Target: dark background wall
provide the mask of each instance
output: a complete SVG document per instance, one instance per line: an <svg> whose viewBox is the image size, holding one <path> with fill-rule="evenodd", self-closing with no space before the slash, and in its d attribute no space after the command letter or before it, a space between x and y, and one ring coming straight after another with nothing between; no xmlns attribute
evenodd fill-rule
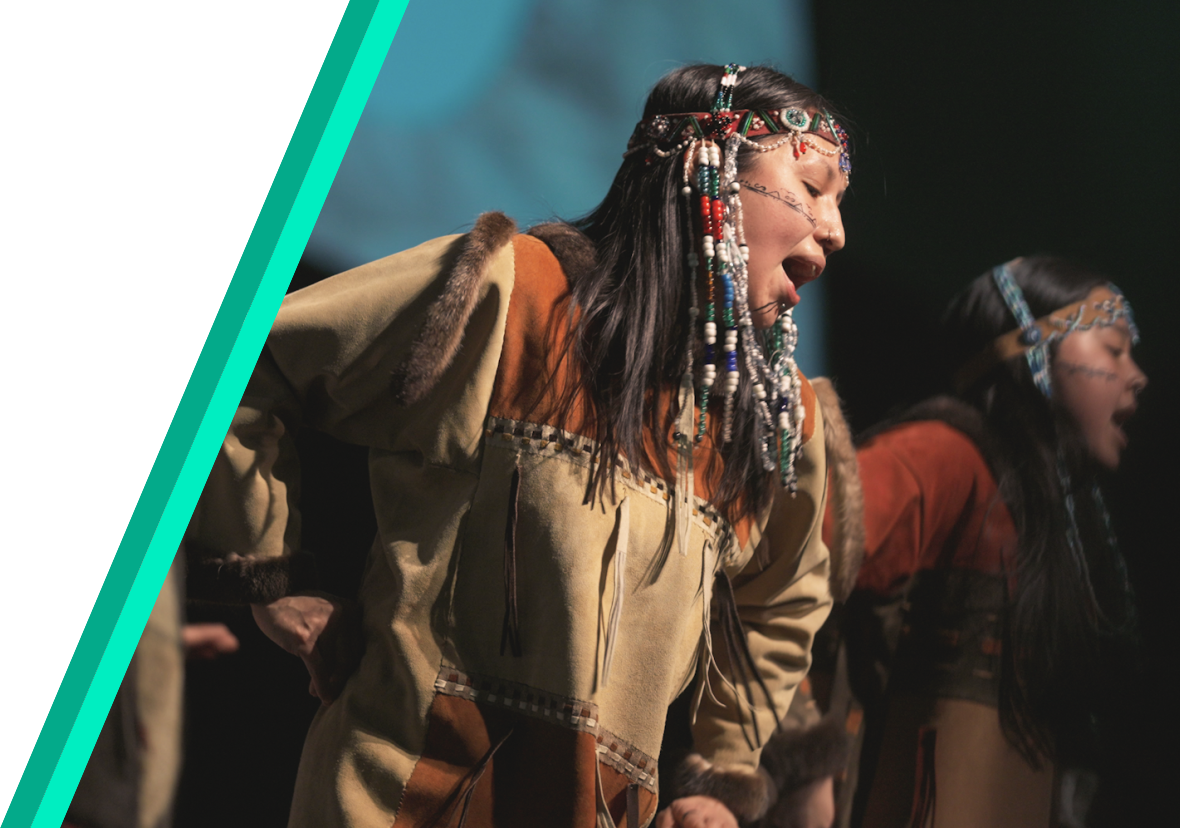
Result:
<svg viewBox="0 0 1180 828"><path fill-rule="evenodd" d="M1170 710L1177 667L1177 539L1176 362L1180 355L1175 315L1180 305L1180 280L1176 272L1179 167L1173 147L1180 122L1176 90L1180 85L1174 42L1180 33L1180 5L1168 3L1028 2L911 2L902 4L824 0L814 4L820 89L854 117L856 146L853 186L844 204L848 245L826 272L829 308L828 366L846 400L854 428L862 429L931 390L929 377L936 361L931 337L943 306L966 282L1001 261L1039 251L1082 259L1109 274L1131 299L1144 338L1135 355L1152 380L1129 430L1131 440L1121 471L1107 483L1108 498L1139 599L1148 657L1145 676L1124 676L1122 722L1109 748L1127 813L1117 824L1144 824L1173 784L1177 730Z"/></svg>

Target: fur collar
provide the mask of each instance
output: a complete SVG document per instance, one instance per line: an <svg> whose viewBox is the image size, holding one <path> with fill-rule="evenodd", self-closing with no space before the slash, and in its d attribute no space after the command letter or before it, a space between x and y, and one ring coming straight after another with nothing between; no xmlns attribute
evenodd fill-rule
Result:
<svg viewBox="0 0 1180 828"><path fill-rule="evenodd" d="M825 449L830 480L828 489L830 508L833 518L830 540L831 568L830 581L833 597L838 601L845 601L852 592L864 555L865 538L864 519L864 497L858 470L855 450L848 426L843 414L839 398L831 381L825 378L817 378L811 381L823 418Z"/></svg>
<svg viewBox="0 0 1180 828"><path fill-rule="evenodd" d="M539 239L547 245L561 264L563 270L570 281L575 282L596 265L596 252L592 242L581 232L569 224L555 222L541 224L531 228L527 233Z"/></svg>
<svg viewBox="0 0 1180 828"><path fill-rule="evenodd" d="M441 293L428 308L421 328L405 360L391 377L391 388L396 402L407 406L417 403L427 396L450 366L459 350L469 318L475 307L486 270L493 256L506 244L510 242L517 229L514 221L501 212L490 212L480 215L472 230L458 240L454 261Z"/></svg>
<svg viewBox="0 0 1180 828"><path fill-rule="evenodd" d="M501 212L488 212L479 216L471 231L458 240L454 260L441 293L428 308L420 331L404 361L391 377L391 389L396 400L403 405L411 405L424 399L451 365L461 346L465 329L476 304L485 272L495 254L516 235L517 227L513 220ZM575 278L594 266L595 254L592 243L580 232L568 224L548 223L533 227L528 233L541 240L551 249L568 277Z"/></svg>

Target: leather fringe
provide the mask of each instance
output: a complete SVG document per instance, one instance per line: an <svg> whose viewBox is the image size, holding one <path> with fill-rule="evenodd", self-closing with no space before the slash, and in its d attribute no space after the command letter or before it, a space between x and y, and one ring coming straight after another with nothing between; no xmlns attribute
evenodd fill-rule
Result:
<svg viewBox="0 0 1180 828"><path fill-rule="evenodd" d="M503 565L503 581L505 609L502 625L502 635L499 655L503 656L510 645L513 657L520 657L522 653L519 625L516 562L516 528L518 516L518 503L520 480L520 466L518 460L512 474L509 491L509 506L505 532L505 547Z"/></svg>
<svg viewBox="0 0 1180 828"><path fill-rule="evenodd" d="M734 673L734 686L740 727L749 747L754 751L763 745L756 714L750 716L753 734L752 741L748 730L738 687L739 681L752 708L754 699L751 683L756 683L761 690L772 713L778 730L781 718L772 696L753 659L738 612L732 584L726 571L722 568L716 575L715 599L720 629Z"/></svg>
<svg viewBox="0 0 1180 828"><path fill-rule="evenodd" d="M450 824L450 815L458 800L463 801L457 828L462 828L465 824L475 789L482 776L496 753L514 732L511 728L500 740L490 747L484 755L458 783L431 818L422 828L434 828L440 824L440 820L447 816L446 826Z"/></svg>

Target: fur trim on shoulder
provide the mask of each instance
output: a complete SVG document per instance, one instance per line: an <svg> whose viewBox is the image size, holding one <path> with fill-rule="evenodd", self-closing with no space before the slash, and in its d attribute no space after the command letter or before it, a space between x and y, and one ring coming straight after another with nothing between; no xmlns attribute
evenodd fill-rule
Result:
<svg viewBox="0 0 1180 828"><path fill-rule="evenodd" d="M402 405L411 405L424 399L450 366L460 347L468 319L474 309L484 275L492 255L509 242L516 231L516 223L502 212L489 212L481 215L470 232L459 241L461 248L441 294L428 308L419 333L402 365L393 374L391 385L395 400Z"/></svg>
<svg viewBox="0 0 1180 828"><path fill-rule="evenodd" d="M265 604L294 593L314 589L318 584L316 561L311 554L303 553L275 558L244 558L234 555L218 559L195 557L190 546L185 587L189 597L195 600L232 604Z"/></svg>
<svg viewBox="0 0 1180 828"><path fill-rule="evenodd" d="M811 727L781 731L772 736L762 753L762 768L770 775L779 797L826 776L834 776L845 770L849 757L851 741L840 718L829 715Z"/></svg>
<svg viewBox="0 0 1180 828"><path fill-rule="evenodd" d="M596 264L597 256L592 242L580 231L568 224L556 222L537 225L528 230L528 234L537 238L548 246L560 263L568 281L574 282L594 268Z"/></svg>
<svg viewBox="0 0 1180 828"><path fill-rule="evenodd" d="M687 756L677 769L672 784L674 798L698 795L712 797L719 800L742 821L752 821L762 818L774 800L775 790L769 775L761 769L751 770L743 767L723 768L714 765L695 752Z"/></svg>
<svg viewBox="0 0 1180 828"><path fill-rule="evenodd" d="M830 380L819 377L811 382L823 414L825 449L830 477L829 497L834 518L830 549L832 562L831 587L833 597L839 601L846 600L852 591L864 556L865 539L863 490L859 476L855 450L847 423L842 412L839 398Z"/></svg>

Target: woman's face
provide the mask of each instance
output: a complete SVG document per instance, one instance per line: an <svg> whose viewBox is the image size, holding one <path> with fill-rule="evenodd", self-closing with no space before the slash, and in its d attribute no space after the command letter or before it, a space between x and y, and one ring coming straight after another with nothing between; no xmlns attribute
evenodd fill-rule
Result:
<svg viewBox="0 0 1180 828"><path fill-rule="evenodd" d="M749 251L749 303L755 325L760 328L770 327L782 308L791 308L799 302L798 288L819 276L825 268L827 257L844 246L845 241L839 206L846 188L846 179L838 167L838 155L826 156L810 148L797 159L788 144L775 150L757 155L750 166L739 173L745 235ZM826 149L836 147L817 137L815 142Z"/></svg>
<svg viewBox="0 0 1180 828"><path fill-rule="evenodd" d="M1125 320L1120 319L1110 327L1093 327L1085 331L1069 334L1059 344L1052 365L1053 388L1061 404L1078 425L1091 455L1099 464L1110 470L1117 469L1127 438L1122 425L1136 411L1138 394L1146 385L1148 380L1131 356L1131 333Z"/></svg>

